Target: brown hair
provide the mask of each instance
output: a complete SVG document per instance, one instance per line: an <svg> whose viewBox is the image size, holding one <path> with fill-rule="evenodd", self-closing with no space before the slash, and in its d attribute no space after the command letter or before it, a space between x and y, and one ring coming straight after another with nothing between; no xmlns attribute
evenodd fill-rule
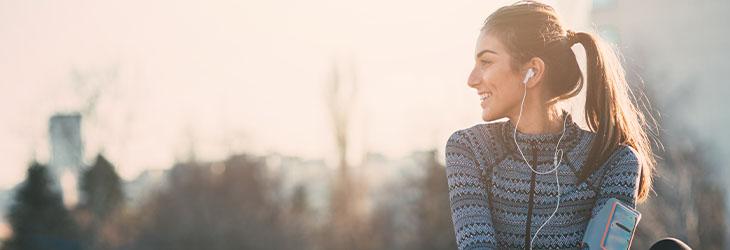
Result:
<svg viewBox="0 0 730 250"><path fill-rule="evenodd" d="M579 181L583 180L600 167L622 143L634 149L640 165L640 179L637 201L644 202L652 188L652 178L656 164L647 132L644 128L647 123L644 115L632 101L633 94L626 80L624 71L614 51L597 36L586 32L574 32L564 29L552 6L533 1L521 1L514 4L500 8L486 19L481 30L497 36L507 48L512 59L512 69L516 71L525 63L535 56L541 58L545 62L544 84L546 84L550 103L576 96L584 85L583 75L571 47L576 43L580 43L586 51L587 63L587 83L585 111L586 122L590 130L596 133L586 160L586 165L579 175Z"/></svg>

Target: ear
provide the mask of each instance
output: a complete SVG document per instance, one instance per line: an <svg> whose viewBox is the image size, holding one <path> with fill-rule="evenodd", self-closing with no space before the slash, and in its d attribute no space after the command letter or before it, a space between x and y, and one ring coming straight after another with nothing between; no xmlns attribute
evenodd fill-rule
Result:
<svg viewBox="0 0 730 250"><path fill-rule="evenodd" d="M527 73L529 68L533 68L534 76L529 79L527 83L527 88L532 88L543 82L544 75L545 71L545 63L541 58L537 57L532 57L528 62L523 65L522 74L523 76Z"/></svg>

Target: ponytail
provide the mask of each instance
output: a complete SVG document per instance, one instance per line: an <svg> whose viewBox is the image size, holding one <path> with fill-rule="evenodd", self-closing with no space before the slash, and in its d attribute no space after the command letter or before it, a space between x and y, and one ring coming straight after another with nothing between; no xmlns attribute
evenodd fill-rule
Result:
<svg viewBox="0 0 730 250"><path fill-rule="evenodd" d="M536 1L521 1L511 5L502 7L487 17L482 30L497 35L510 53L513 62L512 69L517 69L533 57L540 57L545 63L545 83L547 90L548 103L574 97L585 85L586 91L585 118L590 131L597 133L594 138L583 169L579 174L579 181L583 181L604 163L616 150L625 145L633 149L639 162L639 184L637 201L642 202L647 199L652 185L652 177L656 164L647 132L651 132L643 114L632 101L637 101L627 83L623 69L614 51L597 36L582 32L565 31L555 11L551 6ZM585 80L571 47L579 42L586 51L587 63Z"/></svg>
<svg viewBox="0 0 730 250"><path fill-rule="evenodd" d="M625 78L625 74L615 53L596 36L588 33L568 31L568 39L573 43L580 43L586 51L587 67L587 83L585 110L585 116L587 124L590 130L596 133L587 158L585 171L580 174L580 179L583 180L607 160L612 153L622 144L630 146L635 150L640 166L640 178L637 201L642 202L647 199L652 185L652 177L656 164L649 139L645 130L647 123L643 114L631 100L629 94L636 100Z"/></svg>

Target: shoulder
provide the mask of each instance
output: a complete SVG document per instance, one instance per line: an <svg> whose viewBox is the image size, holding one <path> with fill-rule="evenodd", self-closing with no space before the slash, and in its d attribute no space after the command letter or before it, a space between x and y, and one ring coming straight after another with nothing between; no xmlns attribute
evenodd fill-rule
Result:
<svg viewBox="0 0 730 250"><path fill-rule="evenodd" d="M615 164L613 165L624 163L631 163L638 164L638 153L636 149L629 145L625 144L620 144L616 149L609 158L608 162Z"/></svg>
<svg viewBox="0 0 730 250"><path fill-rule="evenodd" d="M452 145L459 144L472 146L478 144L483 144L483 143L495 140L504 122L505 121L499 122L492 122L476 124L466 128L455 130L457 131L452 132L447 141L447 145Z"/></svg>
<svg viewBox="0 0 730 250"><path fill-rule="evenodd" d="M452 132L447 141L446 148L446 153L458 151L467 152L474 157L482 159L483 153L488 156L500 151L500 134L502 126L505 121L498 121L478 124Z"/></svg>

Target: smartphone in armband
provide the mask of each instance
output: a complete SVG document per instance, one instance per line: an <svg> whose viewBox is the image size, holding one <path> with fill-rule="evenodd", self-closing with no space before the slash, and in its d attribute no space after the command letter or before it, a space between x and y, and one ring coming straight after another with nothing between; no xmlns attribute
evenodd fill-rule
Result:
<svg viewBox="0 0 730 250"><path fill-rule="evenodd" d="M635 231L636 231L641 215L638 211L624 204L615 198L610 198L594 217L590 219L581 244L581 249L588 249L592 250L599 249L628 249L631 245Z"/></svg>

